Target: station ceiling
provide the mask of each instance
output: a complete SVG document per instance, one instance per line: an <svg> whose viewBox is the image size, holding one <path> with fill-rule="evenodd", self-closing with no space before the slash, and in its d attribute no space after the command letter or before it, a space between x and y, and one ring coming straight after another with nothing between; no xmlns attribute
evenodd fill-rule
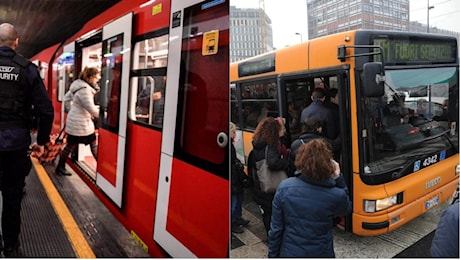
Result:
<svg viewBox="0 0 460 260"><path fill-rule="evenodd" d="M30 58L42 50L60 42L68 38L74 34L89 20L106 9L122 0L0 0L0 23L8 22L14 25L19 35L19 45L16 51L27 58Z"/></svg>

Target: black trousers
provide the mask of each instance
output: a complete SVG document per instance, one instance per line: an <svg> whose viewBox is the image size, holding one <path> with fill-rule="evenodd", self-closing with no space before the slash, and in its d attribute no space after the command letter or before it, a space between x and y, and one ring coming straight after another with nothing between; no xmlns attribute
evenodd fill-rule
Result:
<svg viewBox="0 0 460 260"><path fill-rule="evenodd" d="M2 233L5 247L8 248L14 247L18 243L18 239L20 231L21 221L21 217L20 213L21 209L21 204L23 196L23 190L25 183L25 178L30 172L32 164L27 152L27 148L22 150L12 151L0 151L0 172L1 176L0 181L0 187L2 192L3 204L3 209L1 222L2 226Z"/></svg>
<svg viewBox="0 0 460 260"><path fill-rule="evenodd" d="M262 206L264 205L259 205L259 208L261 212L262 216L263 223L268 237L268 231L270 230L271 220L272 211L272 207Z"/></svg>

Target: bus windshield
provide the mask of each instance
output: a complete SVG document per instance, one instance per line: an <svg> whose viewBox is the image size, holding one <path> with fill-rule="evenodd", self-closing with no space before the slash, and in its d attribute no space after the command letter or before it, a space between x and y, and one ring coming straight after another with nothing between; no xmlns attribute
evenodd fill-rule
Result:
<svg viewBox="0 0 460 260"><path fill-rule="evenodd" d="M397 176L402 176L442 160L458 152L458 111L458 68L454 67L390 70L385 70L385 94L381 97L368 97L362 98L361 106L364 115L362 136L364 160L364 175L368 175L390 173ZM406 172L398 175L398 171Z"/></svg>

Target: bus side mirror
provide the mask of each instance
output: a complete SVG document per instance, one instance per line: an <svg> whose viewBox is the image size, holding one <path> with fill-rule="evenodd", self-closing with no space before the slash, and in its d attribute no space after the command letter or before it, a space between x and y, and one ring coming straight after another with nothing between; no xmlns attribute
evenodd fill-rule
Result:
<svg viewBox="0 0 460 260"><path fill-rule="evenodd" d="M362 92L363 96L368 97L380 97L384 95L384 86L385 78L382 63L378 62L370 62L363 65L362 81L363 85L362 88Z"/></svg>

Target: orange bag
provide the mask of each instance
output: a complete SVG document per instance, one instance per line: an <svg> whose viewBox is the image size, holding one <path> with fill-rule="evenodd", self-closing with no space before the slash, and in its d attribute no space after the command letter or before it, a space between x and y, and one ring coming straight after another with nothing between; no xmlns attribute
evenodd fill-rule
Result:
<svg viewBox="0 0 460 260"><path fill-rule="evenodd" d="M43 155L39 158L38 159L40 163L53 163L60 151L62 150L66 143L66 141L65 124L64 126L59 133L59 134L50 135L50 141L46 144L45 145L45 149Z"/></svg>

